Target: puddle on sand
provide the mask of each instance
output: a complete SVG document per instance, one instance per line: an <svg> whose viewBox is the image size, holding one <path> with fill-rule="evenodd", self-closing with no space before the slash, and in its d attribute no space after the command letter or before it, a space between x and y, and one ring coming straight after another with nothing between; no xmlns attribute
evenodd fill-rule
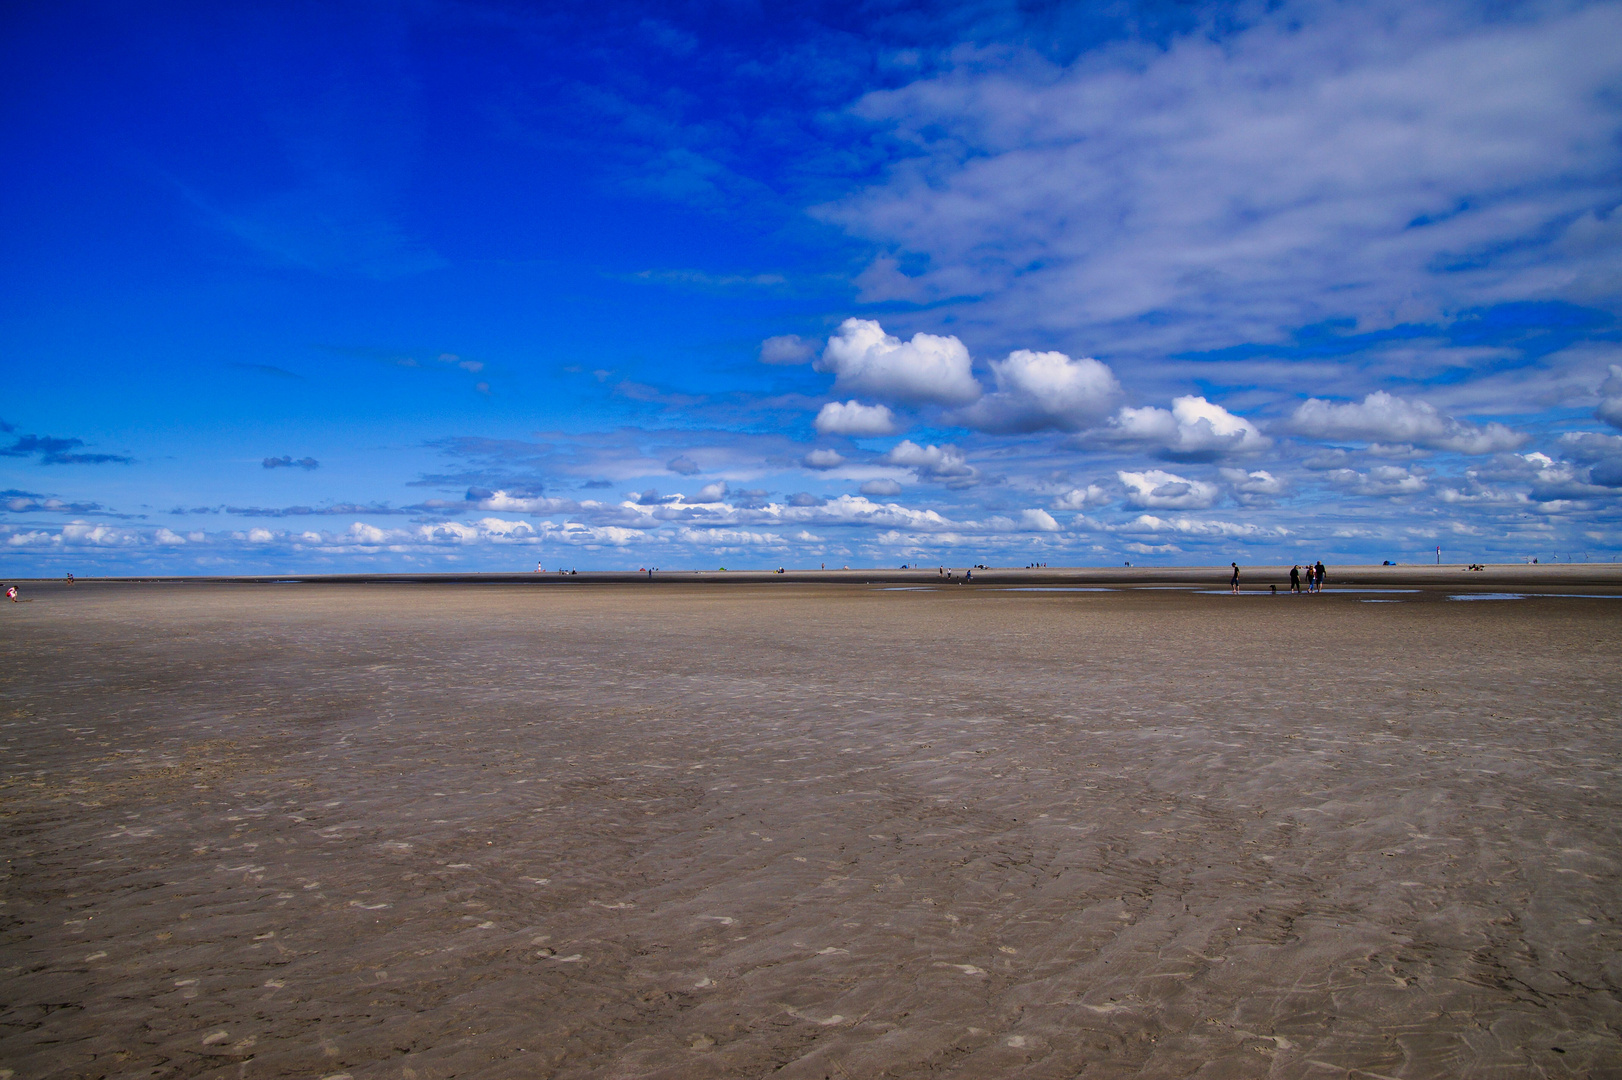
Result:
<svg viewBox="0 0 1622 1080"><path fill-rule="evenodd" d="M1105 587L1078 587L1056 586L1054 587L1006 587L997 589L993 591L1029 592L1108 592L1117 590Z"/></svg>
<svg viewBox="0 0 1622 1080"><path fill-rule="evenodd" d="M1477 593L1473 594L1450 594L1447 599L1457 601L1480 600L1509 600L1531 598L1581 598L1604 599L1622 599L1622 594L1598 594L1534 593L1530 594L1518 593Z"/></svg>

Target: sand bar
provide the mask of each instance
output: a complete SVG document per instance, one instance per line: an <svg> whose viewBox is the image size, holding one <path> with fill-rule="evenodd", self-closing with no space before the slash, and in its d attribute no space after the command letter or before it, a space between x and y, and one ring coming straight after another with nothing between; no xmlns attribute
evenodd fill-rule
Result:
<svg viewBox="0 0 1622 1080"><path fill-rule="evenodd" d="M1538 567L1420 580L1372 567L1364 586L1417 592L1231 598L1165 574L1103 581L1110 591L1025 591L1089 581L1010 577L971 587L735 582L536 589L444 584L37 584L1 612L0 763L5 877L0 882L0 1074L12 1077L635 1077L1622 1076L1621 817L1622 598L1610 568ZM1567 593L1475 604L1450 601L1467 575L1476 593Z"/></svg>

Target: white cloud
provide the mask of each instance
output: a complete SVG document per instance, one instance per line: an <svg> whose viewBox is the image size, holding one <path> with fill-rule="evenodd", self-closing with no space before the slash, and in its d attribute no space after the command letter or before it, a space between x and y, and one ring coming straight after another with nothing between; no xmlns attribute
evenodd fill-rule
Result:
<svg viewBox="0 0 1622 1080"><path fill-rule="evenodd" d="M761 520L778 520L813 524L871 526L912 529L918 531L941 532L957 527L937 511L908 508L895 503L879 504L860 496L842 495L815 506L785 506L773 505L757 513Z"/></svg>
<svg viewBox="0 0 1622 1080"><path fill-rule="evenodd" d="M1015 64L966 49L956 66L896 90L869 93L855 109L917 151L878 184L822 213L891 249L868 288L919 301L972 306L983 323L1077 331L1115 352L1126 342L1188 347L1267 338L1284 328L1349 313L1369 321L1394 321L1527 296L1612 297L1622 249L1614 240L1619 115L1614 44L1622 38L1622 7L1612 4L1527 6L1509 18L1488 6L1378 2L1352 4L1280 3L1236 31L1202 25L1171 42L1121 45L1058 68L1023 54ZM912 278L900 273L896 253L920 254L930 269Z"/></svg>
<svg viewBox="0 0 1622 1080"><path fill-rule="evenodd" d="M1609 374L1599 388L1600 401L1596 413L1596 417L1615 427L1622 428L1622 365L1612 364L1609 368Z"/></svg>
<svg viewBox="0 0 1622 1080"><path fill-rule="evenodd" d="M1021 511L1019 522L1022 529L1045 532L1059 532L1059 525L1051 515L1039 508L1029 508Z"/></svg>
<svg viewBox="0 0 1622 1080"><path fill-rule="evenodd" d="M683 529L677 535L684 542L709 547L739 548L744 547L779 547L785 544L783 537L775 533L764 533L742 530L712 528L708 529Z"/></svg>
<svg viewBox="0 0 1622 1080"><path fill-rule="evenodd" d="M966 460L960 450L954 446L921 446L909 440L904 440L888 453L884 459L887 463L913 469L918 478L934 480L956 487L970 486L978 482L978 473Z"/></svg>
<svg viewBox="0 0 1622 1080"><path fill-rule="evenodd" d="M1249 506L1271 506L1277 498L1286 494L1288 487L1283 480L1264 470L1247 471L1240 469L1223 468L1218 472L1241 504Z"/></svg>
<svg viewBox="0 0 1622 1080"><path fill-rule="evenodd" d="M1120 533L1131 534L1173 532L1191 536L1237 538L1273 538L1289 535L1289 530L1279 527L1268 528L1252 523L1240 523L1206 520L1185 517L1173 518L1163 518L1155 515L1143 514L1130 521L1111 530Z"/></svg>
<svg viewBox="0 0 1622 1080"><path fill-rule="evenodd" d="M696 503L718 503L724 500L728 492L728 487L725 481L716 481L702 487L696 492L692 501Z"/></svg>
<svg viewBox="0 0 1622 1080"><path fill-rule="evenodd" d="M1161 470L1155 469L1139 472L1120 471L1116 474L1127 490L1127 503L1146 509L1205 509L1214 504L1219 493L1216 485L1207 482L1192 480Z"/></svg>
<svg viewBox="0 0 1622 1080"><path fill-rule="evenodd" d="M844 463L846 459L836 451L831 449L816 449L806 454L802 459L802 463L805 467L818 470L826 470L836 468Z"/></svg>
<svg viewBox="0 0 1622 1080"><path fill-rule="evenodd" d="M666 467L669 471L682 475L693 475L700 471L700 466L684 454L676 457L667 462Z"/></svg>
<svg viewBox="0 0 1622 1080"><path fill-rule="evenodd" d="M898 495L902 492L902 485L893 479L881 478L868 481L860 485L861 494L869 496L891 497Z"/></svg>
<svg viewBox="0 0 1622 1080"><path fill-rule="evenodd" d="M1065 511L1081 510L1086 502L1090 501L1096 503L1103 499L1106 493L1102 488L1096 485L1089 485L1085 488L1073 488L1057 497L1052 504L1054 509Z"/></svg>
<svg viewBox="0 0 1622 1080"><path fill-rule="evenodd" d="M134 545L140 542L142 534L135 530L79 521L75 521L61 527L59 534L63 544L76 546L107 547L121 547Z"/></svg>
<svg viewBox="0 0 1622 1080"><path fill-rule="evenodd" d="M1123 407L1107 426L1094 434L1095 439L1160 450L1163 455L1177 460L1202 461L1258 452L1271 445L1271 440L1261 434L1251 422L1200 396L1183 396L1174 399L1171 411L1152 406L1140 408Z"/></svg>
<svg viewBox="0 0 1622 1080"><path fill-rule="evenodd" d="M1363 474L1352 469L1337 469L1324 474L1327 480L1356 494L1368 496L1404 496L1418 494L1427 488L1427 480L1424 475L1399 466L1378 466Z"/></svg>
<svg viewBox="0 0 1622 1080"><path fill-rule="evenodd" d="M908 403L963 405L981 396L982 388L972 375L970 355L959 338L918 333L908 343L886 333L877 321L847 318L827 344L815 369L836 374L836 387L877 398Z"/></svg>
<svg viewBox="0 0 1622 1080"><path fill-rule="evenodd" d="M1017 350L1003 360L990 363L997 390L957 414L957 419L969 426L993 433L1021 433L1052 429L1074 432L1106 416L1122 389L1108 366L1092 358L1073 359L1063 353Z"/></svg>
<svg viewBox="0 0 1622 1080"><path fill-rule="evenodd" d="M883 405L864 405L854 399L844 402L830 402L822 406L814 421L816 429L821 434L838 434L854 436L878 436L892 434L895 430L895 417L891 410Z"/></svg>
<svg viewBox="0 0 1622 1080"><path fill-rule="evenodd" d="M1339 404L1311 397L1294 411L1286 425L1289 430L1309 438L1403 444L1469 454L1487 454L1515 449L1527 442L1527 436L1495 422L1480 426L1445 416L1428 403L1399 398L1380 390L1367 396L1360 402Z"/></svg>
<svg viewBox="0 0 1622 1080"><path fill-rule="evenodd" d="M771 337L764 340L760 347L758 357L761 363L773 365L794 365L806 363L814 357L817 342L791 334Z"/></svg>
<svg viewBox="0 0 1622 1080"><path fill-rule="evenodd" d="M538 496L533 497L512 495L504 490L496 490L486 497L469 500L466 505L468 509L488 510L512 513L554 513L576 508L577 504L570 500Z"/></svg>

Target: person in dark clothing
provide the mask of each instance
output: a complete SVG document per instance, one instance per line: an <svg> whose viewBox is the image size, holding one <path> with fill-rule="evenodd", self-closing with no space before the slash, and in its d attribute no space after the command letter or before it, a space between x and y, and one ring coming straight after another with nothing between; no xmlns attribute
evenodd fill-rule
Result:
<svg viewBox="0 0 1622 1080"><path fill-rule="evenodd" d="M1292 594L1300 594L1300 568L1298 564L1292 566L1290 573L1290 586Z"/></svg>
<svg viewBox="0 0 1622 1080"><path fill-rule="evenodd" d="M1325 568L1320 559L1315 566L1316 589L1320 594L1322 591L1323 583L1325 579Z"/></svg>
<svg viewBox="0 0 1622 1080"><path fill-rule="evenodd" d="M1236 562L1232 564L1232 574L1230 584L1230 592L1234 594L1239 594L1239 582L1240 572Z"/></svg>

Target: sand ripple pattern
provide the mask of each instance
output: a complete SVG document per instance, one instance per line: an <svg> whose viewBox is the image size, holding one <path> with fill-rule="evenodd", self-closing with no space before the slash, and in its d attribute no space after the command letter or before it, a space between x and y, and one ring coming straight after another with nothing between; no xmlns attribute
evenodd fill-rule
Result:
<svg viewBox="0 0 1622 1080"><path fill-rule="evenodd" d="M1622 1076L1621 846L1622 624L1606 601L1373 605L1329 596L1313 604L1171 594L884 593L854 586L712 590L136 586L51 592L0 625L7 663L0 684L0 1080L81 1077L1202 1077Z"/></svg>

